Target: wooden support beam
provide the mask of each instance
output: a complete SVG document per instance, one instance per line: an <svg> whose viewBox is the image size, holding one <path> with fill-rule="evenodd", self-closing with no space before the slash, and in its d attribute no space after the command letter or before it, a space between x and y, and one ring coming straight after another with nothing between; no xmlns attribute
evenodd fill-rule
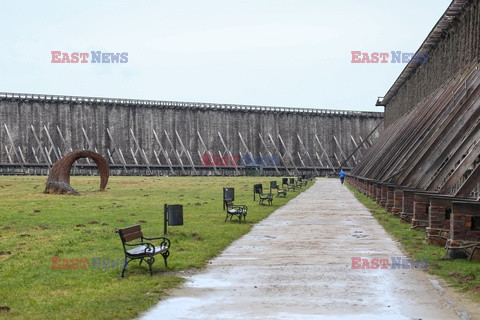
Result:
<svg viewBox="0 0 480 320"><path fill-rule="evenodd" d="M328 164L334 173L335 173L335 169L332 163L326 150L323 145L320 141L317 134L315 134L315 138L318 144L319 145L322 152L325 156ZM338 162L338 159L337 160Z"/></svg>
<svg viewBox="0 0 480 320"><path fill-rule="evenodd" d="M176 136L178 140L180 143L182 149L181 154L181 155L185 154L189 162L194 174L196 175L198 174L195 168L195 165L192 158L190 153L188 149L186 149L184 144L177 130L175 129Z"/></svg>
<svg viewBox="0 0 480 320"><path fill-rule="evenodd" d="M170 172L173 176L175 173L171 160L168 153L163 146L156 131L154 130L152 130L156 141L158 145L160 148L157 154L154 149L154 153L156 154L159 165L161 165L160 161L159 161L158 157L160 154L163 155L164 158L167 163L168 167L169 165Z"/></svg>
<svg viewBox="0 0 480 320"><path fill-rule="evenodd" d="M182 160L178 152L174 146L166 130L164 130L165 135L168 143L171 149L170 149L177 159L181 167L182 174L185 175L186 175L186 173L184 165Z"/></svg>
<svg viewBox="0 0 480 320"><path fill-rule="evenodd" d="M218 132L218 135L220 139L225 151L228 155L230 158L228 159L233 159L233 155L229 148L227 146L220 132ZM235 171L238 176L239 172L239 171L237 166L234 166Z"/></svg>
<svg viewBox="0 0 480 320"><path fill-rule="evenodd" d="M268 153L271 159L275 159L274 158L266 143L265 142L260 133L258 133L259 137L261 141L261 142L265 149ZM275 169L278 175L280 175L281 174L278 168L278 164L279 166L278 162L275 166ZM288 169L285 167L285 168L287 171L288 173ZM285 163L283 164L285 165ZM275 148L276 150L276 147Z"/></svg>
<svg viewBox="0 0 480 320"><path fill-rule="evenodd" d="M297 133L297 137L300 143L300 145L304 151L304 154L309 158L310 162L312 165L314 169L315 174L317 174L317 167L316 167L314 162L312 158L309 153L308 149L305 146L302 140L298 134ZM299 153L299 157L300 159L300 155ZM305 168L305 165L304 166Z"/></svg>
<svg viewBox="0 0 480 320"><path fill-rule="evenodd" d="M471 173L461 186L457 192L456 191L455 197L468 197L470 194L474 189L480 182L480 165L477 165L476 167Z"/></svg>
<svg viewBox="0 0 480 320"><path fill-rule="evenodd" d="M269 138L277 153L281 159L284 165L284 167L288 175L291 175L291 173L288 168L287 162L285 161L284 157L279 150L276 145L270 133L268 133Z"/></svg>
<svg viewBox="0 0 480 320"><path fill-rule="evenodd" d="M298 169L294 160L291 154L288 150L280 134L278 133L277 135L279 139L279 140L283 147L285 151L285 155L286 153L289 157L293 166L294 166L295 170L295 174L298 175L299 173Z"/></svg>
<svg viewBox="0 0 480 320"><path fill-rule="evenodd" d="M197 135L199 138L199 140L203 149L198 151L200 159L203 161L202 157L204 154L208 154L210 157L210 159L213 159L213 153L207 148L202 136L201 135L199 131L197 129ZM212 165L214 169L214 173L217 175L219 175L219 173L217 169L216 165L213 160L212 163Z"/></svg>

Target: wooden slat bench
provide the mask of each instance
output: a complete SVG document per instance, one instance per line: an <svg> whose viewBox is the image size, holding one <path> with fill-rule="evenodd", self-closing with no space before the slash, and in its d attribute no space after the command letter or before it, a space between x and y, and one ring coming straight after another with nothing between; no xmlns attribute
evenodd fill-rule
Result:
<svg viewBox="0 0 480 320"><path fill-rule="evenodd" d="M127 267L129 262L136 259L140 259L140 265L144 261L148 264L151 276L153 275L152 266L155 260L154 256L158 254L162 255L165 263L165 267L167 267L167 259L170 254L169 250L170 246L170 240L164 237L158 237L150 238L144 237L140 224L117 230L121 239L125 256L125 264L122 271L122 277L124 277L124 273ZM161 240L156 246L151 241L154 240Z"/></svg>

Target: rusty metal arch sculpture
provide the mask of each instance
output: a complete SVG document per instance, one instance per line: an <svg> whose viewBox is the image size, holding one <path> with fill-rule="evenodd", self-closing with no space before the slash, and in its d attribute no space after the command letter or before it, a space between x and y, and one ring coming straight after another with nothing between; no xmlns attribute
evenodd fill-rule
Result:
<svg viewBox="0 0 480 320"><path fill-rule="evenodd" d="M78 194L78 192L70 186L70 174L71 168L74 162L81 158L90 158L95 162L99 170L101 180L100 185L100 190L104 190L107 184L109 176L109 166L107 160L99 154L95 152L87 150L83 150L79 151L74 151L67 154L61 159L55 163L48 177L44 193L48 193L63 194L67 193Z"/></svg>

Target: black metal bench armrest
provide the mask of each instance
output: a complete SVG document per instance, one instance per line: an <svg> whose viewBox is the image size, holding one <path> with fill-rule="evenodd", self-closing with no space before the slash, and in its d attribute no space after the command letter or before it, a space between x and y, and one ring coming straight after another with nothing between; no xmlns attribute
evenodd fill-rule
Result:
<svg viewBox="0 0 480 320"><path fill-rule="evenodd" d="M152 243L148 242L142 242L133 244L129 243L124 243L125 245L130 246L138 247L139 246L145 246L145 251L144 249L145 254L155 254L155 247Z"/></svg>
<svg viewBox="0 0 480 320"><path fill-rule="evenodd" d="M145 242L141 241L143 242L133 243L129 243L125 242L123 243L127 246L139 246L144 245L149 246L147 245L152 245L152 244L148 242Z"/></svg>
<svg viewBox="0 0 480 320"><path fill-rule="evenodd" d="M169 239L165 237L152 237L154 238L143 237L143 239L148 240L163 240L160 243L161 246L164 247L170 248L171 243Z"/></svg>
<svg viewBox="0 0 480 320"><path fill-rule="evenodd" d="M246 205L233 205L228 208L230 208L234 209L238 208L243 210L247 210L248 209Z"/></svg>

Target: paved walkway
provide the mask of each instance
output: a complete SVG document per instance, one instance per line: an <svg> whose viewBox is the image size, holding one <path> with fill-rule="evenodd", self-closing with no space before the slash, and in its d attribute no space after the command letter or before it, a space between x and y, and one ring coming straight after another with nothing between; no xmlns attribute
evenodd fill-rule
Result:
<svg viewBox="0 0 480 320"><path fill-rule="evenodd" d="M371 319L469 319L452 302L447 300L433 279L423 271L406 269L391 269L392 257L406 257L396 242L391 239L371 215L337 179L319 179L314 185L254 227L251 232L236 241L214 260L199 274L188 277L184 286L174 292L172 296L143 315L142 320L167 319ZM388 259L390 263L387 269L352 269L352 257Z"/></svg>

